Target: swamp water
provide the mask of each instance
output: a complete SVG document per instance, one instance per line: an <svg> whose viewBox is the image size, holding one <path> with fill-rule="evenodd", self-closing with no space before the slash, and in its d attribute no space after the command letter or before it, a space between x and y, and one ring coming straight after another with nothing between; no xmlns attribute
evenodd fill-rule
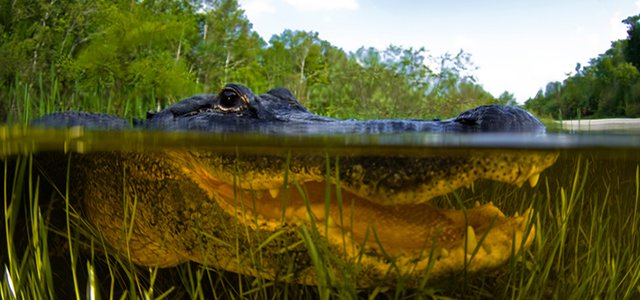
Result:
<svg viewBox="0 0 640 300"><path fill-rule="evenodd" d="M545 135L448 135L428 134L304 136L271 136L183 133L132 132L113 132L0 128L0 158L3 163L3 235L0 253L2 264L1 299L84 298L97 294L107 298L224 298L230 296L253 299L276 298L430 298L578 298L638 299L640 295L640 136L633 133L552 133ZM477 273L465 270L435 280L425 271L417 280L400 276L366 288L359 288L358 276L363 272L357 265L335 265L332 250L321 243L331 227L307 222L288 239L283 239L287 232L264 236L259 240L247 233L247 224L227 229L240 234L219 242L235 250L224 255L239 257L243 247L253 247L249 260L269 260L261 254L275 249L295 249L311 268L316 285L306 285L289 282L286 275L296 273L296 257L283 258L283 270L276 280L243 275L194 263L183 263L171 268L148 268L131 263L134 253L125 253L106 242L104 232L97 232L71 197L77 187L51 177L71 178L67 166L78 157L127 152L131 161L161 154L180 165L184 156L175 153L195 153L223 153L229 157L229 170L235 170L229 194L238 197L237 187L250 176L255 183L260 174L248 174L242 163L260 164L259 156L278 157L279 166L270 165L274 160L262 161L262 169L294 166L297 157L314 157L315 166L322 166L327 178L339 172L342 163L355 159L369 161L374 157L378 169L397 167L395 163L435 158L445 164L454 158L474 155L520 157L534 153L559 156L555 162L542 172L534 188L526 183L518 186L487 180L478 181L431 200L437 207L468 210L491 202L509 216L532 209L531 218L533 240L526 251L513 251L512 257L499 267ZM346 193L339 193L340 185L320 182L315 190L299 186L284 170L279 181L290 182L288 189L311 195L326 189L319 204L302 206L298 218L310 213L321 214L330 203L343 204L345 215L350 213ZM287 194L267 188L268 192L250 194L242 205L255 206L255 200ZM381 242L375 228L368 233L375 244L386 244L380 251L404 241ZM98 190L113 180L98 181L89 178ZM292 214L286 207L275 205L276 214ZM145 216L124 213L120 215L125 221ZM99 162L92 162L91 169L99 171L105 166ZM470 262L480 247L470 247ZM41 173L43 169L55 170L54 175ZM128 172L144 177L151 168L139 173ZM131 231L125 235L129 238L140 233ZM390 265L400 264L389 255ZM192 163L190 171L200 174ZM141 190L140 197L153 192ZM250 222L259 222L260 218L254 216ZM479 234L477 244L484 238Z"/></svg>

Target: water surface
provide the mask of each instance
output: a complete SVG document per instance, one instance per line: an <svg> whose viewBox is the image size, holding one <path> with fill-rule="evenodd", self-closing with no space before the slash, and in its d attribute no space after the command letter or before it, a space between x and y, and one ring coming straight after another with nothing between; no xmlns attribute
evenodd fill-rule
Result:
<svg viewBox="0 0 640 300"><path fill-rule="evenodd" d="M630 150L640 148L640 131L628 131L620 132L615 129L608 131L584 131L572 132L566 131L543 134L509 133L483 134L422 133L382 134L289 135L274 135L192 132L169 132L136 130L120 131L94 131L81 128L60 129L27 128L0 126L1 156L33 153L43 151L84 152L113 150L136 151L170 148L182 148L195 149L204 148L237 149L259 152L265 148L287 148L329 151L369 154L381 153L400 154L405 151L413 152L422 150L483 148L488 149L516 149L577 150Z"/></svg>

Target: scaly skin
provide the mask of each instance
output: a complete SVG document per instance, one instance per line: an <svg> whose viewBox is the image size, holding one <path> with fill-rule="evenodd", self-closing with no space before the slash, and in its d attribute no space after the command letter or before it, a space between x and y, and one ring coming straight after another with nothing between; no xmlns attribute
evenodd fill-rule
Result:
<svg viewBox="0 0 640 300"><path fill-rule="evenodd" d="M535 186L541 172L555 162L558 153L539 151L471 151L449 155L425 153L416 157L356 156L327 157L323 154L295 154L287 156L226 153L217 150L165 150L152 152L95 152L71 155L71 196L81 204L83 213L109 244L123 256L140 265L166 267L192 261L235 272L271 279L308 284L339 285L342 280L355 281L359 287L394 285L400 278L406 286L417 286L428 273L429 280L468 270L472 272L494 268L505 263L513 253L532 244L535 228L530 224L531 210L519 216L507 217L491 203L459 211L439 208L429 203L431 199L482 179L494 180L519 186L528 181ZM275 89L257 97L243 85L229 84L217 95L196 95L134 123L133 127L153 130L191 130L215 132L246 132L265 134L351 134L421 132L454 133L516 132L543 133L545 128L535 117L520 108L495 105L477 107L449 120L337 120L309 113L286 89ZM66 112L45 116L33 125L56 127L82 126L94 129L124 130L132 127L127 121L108 115Z"/></svg>
<svg viewBox="0 0 640 300"><path fill-rule="evenodd" d="M530 211L515 217L505 217L499 209L491 204L479 205L464 212L438 208L428 203L433 196L442 195L480 179L490 179L520 185L555 162L558 154L545 152L506 152L478 151L464 156L399 158L387 157L341 157L339 161L339 181L333 176L327 177L326 160L323 156L292 156L287 169L287 157L230 154L210 152L168 150L154 153L113 152L73 155L72 162L73 186L81 187L72 196L81 200L83 211L109 244L124 256L141 265L167 267L190 261L249 275L309 284L321 284L326 279L316 277L316 271L303 239L303 228L311 234L314 245L326 255L325 262L335 276L340 277L344 269L352 269L358 286L392 285L400 277L416 285L429 267L431 280L466 270L472 272L499 267L510 258L513 250L530 246L535 230L529 223ZM332 191L330 205L325 205L326 178ZM342 210L338 204L334 193L339 185L341 190Z"/></svg>

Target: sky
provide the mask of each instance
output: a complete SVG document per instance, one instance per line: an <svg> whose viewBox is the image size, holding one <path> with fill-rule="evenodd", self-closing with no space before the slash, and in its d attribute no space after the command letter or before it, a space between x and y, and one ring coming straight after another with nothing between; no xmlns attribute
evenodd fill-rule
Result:
<svg viewBox="0 0 640 300"><path fill-rule="evenodd" d="M239 0L240 7L244 10L255 31L267 41L274 35L280 34L286 29L318 32L320 38L348 52L355 51L361 47L374 47L384 51L389 45L418 48L424 47L431 55L438 56L444 53L457 54L461 49L470 54L473 63L478 69L473 72L479 84L496 97L506 90L513 93L520 104L534 95L552 81L562 81L571 73L575 73L576 63L585 64L610 48L612 41L626 38L627 27L621 21L627 17L640 14L640 0L496 0L492 1L438 0L407 1L357 0Z"/></svg>

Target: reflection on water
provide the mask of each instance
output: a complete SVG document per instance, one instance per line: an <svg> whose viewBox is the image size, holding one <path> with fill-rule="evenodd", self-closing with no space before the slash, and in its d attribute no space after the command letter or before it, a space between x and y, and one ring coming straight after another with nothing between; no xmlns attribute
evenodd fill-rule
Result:
<svg viewBox="0 0 640 300"><path fill-rule="evenodd" d="M510 133L488 134L444 134L422 133L388 134L377 134L297 135L275 135L175 132L143 131L138 130L122 131L87 131L81 128L61 129L52 129L12 127L0 126L1 156L32 153L42 151L84 152L113 150L132 151L146 151L156 149L178 148L197 149L236 149L259 152L275 148L293 148L303 150L316 150L368 154L401 153L406 151L410 153L443 148L457 149L472 148L515 149L545 149L549 150L572 149L634 149L640 147L640 135L633 132L603 131L572 133L556 132L545 134L519 134Z"/></svg>
<svg viewBox="0 0 640 300"><path fill-rule="evenodd" d="M487 275L495 283L483 293L497 297L522 293L524 298L540 298L565 295L598 296L603 285L610 284L615 287L609 295L624 297L640 296L636 288L640 282L640 213L638 203L640 180L640 135L619 132L551 133L544 135L516 134L428 134L416 133L385 135L294 135L278 136L227 134L146 132L140 131L113 132L85 131L81 129L57 130L0 127L1 159L10 160L30 154L43 152L84 154L79 157L97 157L109 152L126 154L133 161L140 158L138 152L150 157L165 153L153 161L154 167L181 168L199 174L200 164L217 158L206 155L183 155L179 153L227 153L253 163L261 156L281 157L280 163L296 165L295 155L310 155L320 157L315 166L334 165L338 169L338 156L348 167L347 157L383 157L390 169L405 164L405 170L417 170L409 158L433 158L445 165L457 163L452 157L472 157L476 155L519 157L534 153L559 154L557 161L541 173L534 188L526 184L520 187L492 181L460 184L461 188L432 200L440 207L472 210L476 202L484 205L492 202L507 215L523 212L532 207L535 226L535 238L526 255L519 258L516 263ZM240 194L242 206L254 207L253 213L265 205L261 216L249 220L257 224L286 215L301 219L308 213L322 216L324 212L337 220L344 211L327 210L324 200L335 196L336 185L325 184L320 177L308 185L293 186L288 189L252 186L239 193L233 189L245 183L242 178L227 186L212 178L200 176L207 186L217 185L218 190L202 192L219 195L231 208ZM425 206L396 209L393 218L383 219L388 233L381 233L381 242L369 241L373 248L386 240L397 247L414 234L410 220L424 218L429 214L440 214ZM270 199L285 195L294 202L306 202L296 188L314 194L322 194L319 202L293 209L264 204ZM363 227L353 239L365 240L368 233L366 224L349 221L352 227ZM140 168L127 173L128 180L136 180L149 174L148 169ZM387 166L378 161L370 164L359 162L350 174L370 166L383 169ZM340 195L342 201L360 201L360 195L352 191ZM85 160L95 171L103 167L100 160ZM229 164L236 170L249 174L241 161ZM306 252L309 247L303 240L297 242L296 251ZM261 237L269 241L275 240L287 244L283 235ZM369 210L381 215L385 209L370 204ZM411 247L418 248L426 241L413 238ZM190 208L191 213L206 214L207 208ZM472 226L480 236L486 222ZM403 251L390 248L392 254L401 256ZM180 189L188 189L188 183L178 183ZM321 230L329 232L336 227L324 226ZM514 289L514 282L529 282ZM265 242L260 245L263 252L269 244ZM340 269L345 275L352 271ZM96 195L105 192L97 188ZM262 175L252 173L254 179ZM615 268L604 267L615 263Z"/></svg>

